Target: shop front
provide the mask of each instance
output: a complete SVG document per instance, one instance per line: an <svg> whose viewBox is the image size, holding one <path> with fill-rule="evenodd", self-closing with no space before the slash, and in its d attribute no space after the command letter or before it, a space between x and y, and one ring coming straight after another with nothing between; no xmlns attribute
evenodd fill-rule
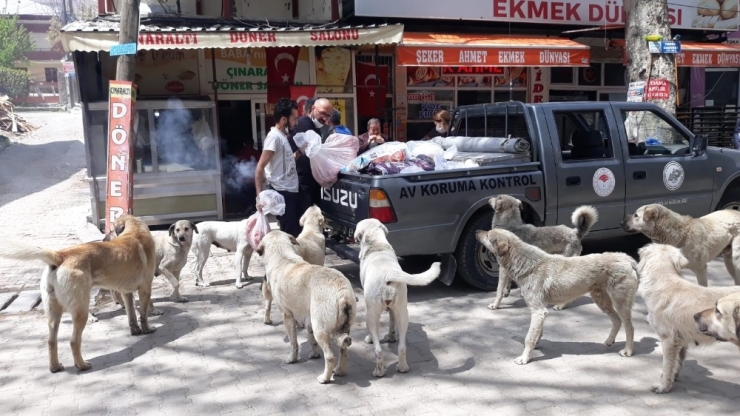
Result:
<svg viewBox="0 0 740 416"><path fill-rule="evenodd" d="M439 110L465 105L515 100L525 102L546 102L552 100L552 91L550 85L551 71L559 70L573 74L577 71L590 68L590 47L564 38L526 36L442 34L430 33L405 33L401 44L397 46L396 96L405 98L406 119L397 122L406 140L419 140L433 135L432 115Z"/></svg>
<svg viewBox="0 0 740 416"><path fill-rule="evenodd" d="M403 27L399 25L341 27L326 25L320 27L280 28L269 26L226 26L221 20L212 27L183 27L182 23L141 21L135 81L138 88L134 185L134 212L151 224L169 223L182 218L194 220L241 218L248 214L254 203L254 169L262 149L262 140L273 123L270 102L287 95L302 104L309 97L326 97L342 112L344 124L357 133L360 114L368 114L367 103L359 104L357 97L365 93L387 88L388 76L358 79L367 65L359 67L358 50L369 45L391 45L400 42ZM104 212L107 164L108 81L115 77L115 60L106 53L117 41L118 23L107 20L69 24L64 30L63 43L67 51L74 51L82 98L88 173L92 199L92 221L99 225ZM372 114L385 114L386 102L374 100L369 110Z"/></svg>

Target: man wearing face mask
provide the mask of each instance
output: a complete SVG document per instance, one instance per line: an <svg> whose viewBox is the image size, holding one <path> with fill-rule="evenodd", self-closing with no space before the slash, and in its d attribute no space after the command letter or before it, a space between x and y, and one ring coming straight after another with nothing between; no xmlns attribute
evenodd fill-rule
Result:
<svg viewBox="0 0 740 416"><path fill-rule="evenodd" d="M424 136L423 140L429 140L435 137L447 137L450 128L451 122L451 114L446 110L438 110L433 117L433 121L435 125L435 129L430 131Z"/></svg>
<svg viewBox="0 0 740 416"><path fill-rule="evenodd" d="M288 131L295 126L298 115L298 106L296 102L287 98L280 98L275 105L274 114L275 124L265 138L262 152L255 171L255 183L257 195L267 187L276 191L285 198L285 214L277 218L281 230L296 237L300 234L301 230L299 219L308 207L301 200L299 190L299 180L296 165L296 160L301 153L300 149L293 151L288 140Z"/></svg>
<svg viewBox="0 0 740 416"><path fill-rule="evenodd" d="M322 134L322 128L327 124L332 113L333 107L330 101L324 98L318 98L310 108L309 112L303 116L298 118L295 128L291 129L291 134L289 140L291 148L295 153L299 150L294 141L293 136L298 133L304 133L308 131L313 131L324 138ZM320 200L320 187L313 177L309 158L302 154L296 160L297 169L299 180L301 197L306 205L306 209L314 204L318 204Z"/></svg>
<svg viewBox="0 0 740 416"><path fill-rule="evenodd" d="M381 132L381 125L380 120L376 118L371 118L367 124L367 132L358 136L359 144L359 148L358 155L363 153L371 148L384 143L388 140L388 136L387 136Z"/></svg>

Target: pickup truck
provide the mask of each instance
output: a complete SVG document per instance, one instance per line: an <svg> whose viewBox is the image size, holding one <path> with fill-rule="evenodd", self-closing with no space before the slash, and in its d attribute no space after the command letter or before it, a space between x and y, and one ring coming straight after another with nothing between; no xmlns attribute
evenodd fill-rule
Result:
<svg viewBox="0 0 740 416"><path fill-rule="evenodd" d="M488 203L490 197L504 193L520 199L524 204L523 217L526 222L539 226L566 224L572 227L570 216L579 205L588 204L598 209L599 218L587 238L600 239L626 235L620 226L622 220L644 204L661 203L679 213L699 217L718 209L740 207L740 152L731 149L708 147L706 137L695 135L676 119L652 103L605 102L531 103L512 102L458 107L453 112L451 136L483 137L520 137L530 142L530 154L528 158L472 168L379 176L356 173L341 173L337 182L330 188L321 190L321 208L333 233L326 243L341 256L357 261L356 249L351 245L355 226L361 220L372 217L384 223L389 231L388 239L399 257L441 255L445 272L439 279L449 284L455 275L480 290L495 290L498 278L496 259L475 240L474 231L491 227L493 212Z"/></svg>

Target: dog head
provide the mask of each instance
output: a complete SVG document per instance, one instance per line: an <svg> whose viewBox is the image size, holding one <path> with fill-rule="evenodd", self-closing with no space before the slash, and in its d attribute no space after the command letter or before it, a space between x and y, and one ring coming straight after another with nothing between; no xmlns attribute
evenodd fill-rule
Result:
<svg viewBox="0 0 740 416"><path fill-rule="evenodd" d="M476 239L487 249L496 256L500 263L502 258L507 256L510 251L516 237L514 234L506 230L495 228L489 231L484 231L480 230L476 232Z"/></svg>
<svg viewBox="0 0 740 416"><path fill-rule="evenodd" d="M523 210L523 203L518 199L506 194L502 194L489 199L489 204L494 211L498 213L503 214L512 211L519 211L519 212Z"/></svg>
<svg viewBox="0 0 740 416"><path fill-rule="evenodd" d="M274 255L278 255L281 253L294 253L297 257L294 246L300 245L296 238L289 234L278 230L273 230L266 234L263 238L255 251L261 257L267 261Z"/></svg>
<svg viewBox="0 0 740 416"><path fill-rule="evenodd" d="M111 229L108 234L104 237L103 241L111 241L117 237L127 234L132 234L146 231L145 232L149 233L149 229L144 221L137 217L127 214L120 217L113 222Z"/></svg>
<svg viewBox="0 0 740 416"><path fill-rule="evenodd" d="M686 268L689 264L688 260L681 252L678 248L668 245L652 243L645 246L638 250L638 254L640 259L639 264L639 269L641 272L646 269L656 269L656 273L660 274L665 272L666 267L672 269L676 274L680 274L682 269ZM651 275L654 273L648 273L647 276ZM663 272L660 271L662 268Z"/></svg>
<svg viewBox="0 0 740 416"><path fill-rule="evenodd" d="M199 233L196 224L191 221L185 220L180 220L170 226L168 232L170 238L173 243L178 244L189 246L192 244L193 233Z"/></svg>
<svg viewBox="0 0 740 416"><path fill-rule="evenodd" d="M361 221L357 224L354 235L354 239L361 244L365 243L365 238L370 238L377 234L387 236L389 232L386 226L376 219L370 218Z"/></svg>
<svg viewBox="0 0 740 416"><path fill-rule="evenodd" d="M740 347L740 292L723 297L717 301L714 308L710 308L694 315L695 323L698 331L707 336L709 336L721 341L732 342Z"/></svg>
<svg viewBox="0 0 740 416"><path fill-rule="evenodd" d="M309 207L306 211L301 217L298 224L302 227L309 226L315 227L321 233L325 224L325 219L319 207L314 205Z"/></svg>
<svg viewBox="0 0 740 416"><path fill-rule="evenodd" d="M624 231L631 233L643 233L649 237L662 217L666 215L667 208L659 204L649 204L638 208L634 214L624 220L621 224Z"/></svg>

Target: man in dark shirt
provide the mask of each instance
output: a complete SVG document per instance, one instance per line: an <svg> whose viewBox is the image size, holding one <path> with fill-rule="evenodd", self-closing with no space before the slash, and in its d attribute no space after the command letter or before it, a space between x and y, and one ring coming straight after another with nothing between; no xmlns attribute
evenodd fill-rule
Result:
<svg viewBox="0 0 740 416"><path fill-rule="evenodd" d="M333 109L331 102L324 98L319 98L313 103L308 112L304 113L304 116L298 118L296 126L292 131L289 137L289 142L291 147L294 152L299 150L294 141L293 136L298 133L304 133L310 130L322 137L322 129L328 122ZM309 207L314 204L318 204L320 200L320 187L314 178L312 172L309 158L302 154L296 161L296 166L299 179L299 192L304 201L310 200L310 203L302 205Z"/></svg>

